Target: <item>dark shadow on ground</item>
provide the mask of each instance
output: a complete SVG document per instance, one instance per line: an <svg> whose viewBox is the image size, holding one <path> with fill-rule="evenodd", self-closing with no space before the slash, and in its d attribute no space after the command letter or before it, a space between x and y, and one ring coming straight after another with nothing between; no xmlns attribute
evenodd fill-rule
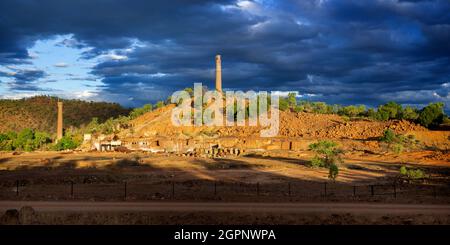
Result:
<svg viewBox="0 0 450 245"><path fill-rule="evenodd" d="M279 161L292 164L306 166L309 162L310 161L300 159L283 157L264 156L256 154L250 154L243 156L247 158L261 159L270 160Z"/></svg>
<svg viewBox="0 0 450 245"><path fill-rule="evenodd" d="M235 159L217 158L215 158L210 162L203 159L196 159L193 164L205 167L207 170L211 170L232 169L254 169L259 167L263 167L265 165L257 164L251 164L244 161L239 160Z"/></svg>

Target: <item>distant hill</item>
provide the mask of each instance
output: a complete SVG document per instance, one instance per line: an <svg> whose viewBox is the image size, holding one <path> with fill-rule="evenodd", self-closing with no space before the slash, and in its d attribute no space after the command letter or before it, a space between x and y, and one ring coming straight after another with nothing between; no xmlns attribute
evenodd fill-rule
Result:
<svg viewBox="0 0 450 245"><path fill-rule="evenodd" d="M0 99L0 133L11 130L18 131L24 128L31 128L52 133L56 133L57 107L58 97L42 96L27 98L17 100L5 99ZM79 100L72 100L60 99L63 103L64 127L67 128L71 126L79 127L81 125L89 123L93 117L97 117L101 123L111 117L117 117L121 115L126 115L131 111L116 103L100 102L91 102Z"/></svg>

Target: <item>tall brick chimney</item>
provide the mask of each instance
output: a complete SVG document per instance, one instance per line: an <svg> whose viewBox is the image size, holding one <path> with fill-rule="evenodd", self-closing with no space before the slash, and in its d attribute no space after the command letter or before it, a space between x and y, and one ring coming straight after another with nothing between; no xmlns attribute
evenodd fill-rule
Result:
<svg viewBox="0 0 450 245"><path fill-rule="evenodd" d="M57 123L57 141L61 139L63 136L63 102L59 101L57 103L58 110Z"/></svg>
<svg viewBox="0 0 450 245"><path fill-rule="evenodd" d="M222 83L221 66L221 57L220 55L216 55L215 59L216 61L216 82L215 80L216 89L218 92L222 92Z"/></svg>

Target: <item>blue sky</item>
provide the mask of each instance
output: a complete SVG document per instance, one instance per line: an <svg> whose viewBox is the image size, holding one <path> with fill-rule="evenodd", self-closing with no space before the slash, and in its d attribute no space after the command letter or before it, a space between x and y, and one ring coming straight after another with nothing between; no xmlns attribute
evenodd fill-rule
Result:
<svg viewBox="0 0 450 245"><path fill-rule="evenodd" d="M0 67L0 71L11 75L5 76L2 80L0 91L5 98L18 98L38 94L52 94L69 98L84 98L92 95L96 92L91 88L101 85L101 79L90 74L93 67L100 62L96 59L83 59L82 54L90 49L86 48L76 48L64 45L64 41L68 40L72 40L72 35L58 35L43 39L38 39L27 50L30 57L29 61L24 64L18 64L4 65ZM45 73L31 81L27 82L27 87L22 84L16 84L16 79L13 75L25 71L44 71Z"/></svg>
<svg viewBox="0 0 450 245"><path fill-rule="evenodd" d="M58 1L54 0L28 1L5 0L0 2L0 97L5 98L18 98L40 94L46 94L69 98L118 102L126 106L136 106L166 98L174 91L201 82L213 88L214 74L214 55L222 54L224 89L237 90L297 91L302 97L331 103L376 105L393 100L403 104L420 107L431 102L445 102L447 112L450 108L450 3L446 0L381 0L363 1L313 0L253 1L231 0L209 1L204 0L188 1L98 0Z"/></svg>

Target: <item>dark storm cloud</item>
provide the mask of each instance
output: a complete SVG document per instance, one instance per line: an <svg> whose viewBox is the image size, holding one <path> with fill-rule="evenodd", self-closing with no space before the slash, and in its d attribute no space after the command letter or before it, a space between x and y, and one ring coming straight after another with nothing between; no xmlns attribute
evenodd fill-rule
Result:
<svg viewBox="0 0 450 245"><path fill-rule="evenodd" d="M212 88L214 79L214 54L222 53L224 87L232 89L297 90L302 94L316 94L314 98L342 104L362 103L372 105L394 100L407 104L425 104L432 101L450 101L449 89L450 71L450 2L446 0L422 1L361 1L305 0L242 2L231 1L87 1L58 1L43 0L39 1L0 1L0 64L27 62L29 57L26 48L31 46L35 40L58 34L73 34L73 38L65 40L59 44L72 47L94 47L83 55L86 59L100 55L107 57L93 69L93 75L101 77L104 85L98 87L103 98L133 105L165 98L174 90L190 86L195 82L202 82ZM107 56L113 51L116 56Z"/></svg>
<svg viewBox="0 0 450 245"><path fill-rule="evenodd" d="M24 70L16 69L12 68L13 72L8 73L0 71L0 77L8 77L12 79L12 82L8 83L8 85L11 90L32 91L39 91L41 90L35 81L42 78L46 77L46 73L44 71L38 70Z"/></svg>

